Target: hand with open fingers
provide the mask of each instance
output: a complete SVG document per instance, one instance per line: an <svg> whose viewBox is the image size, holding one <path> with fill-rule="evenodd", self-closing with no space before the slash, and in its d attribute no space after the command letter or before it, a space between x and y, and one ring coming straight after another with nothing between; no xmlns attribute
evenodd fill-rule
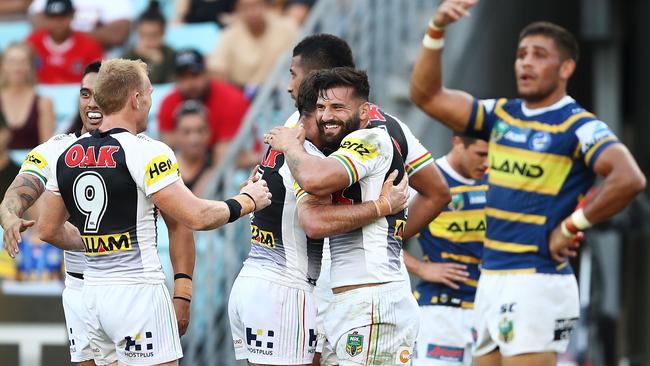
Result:
<svg viewBox="0 0 650 366"><path fill-rule="evenodd" d="M443 284L453 289L459 289L459 284L466 282L469 278L469 274L466 270L466 266L458 263L445 263L425 262L421 262L420 267L416 274L425 281L430 282Z"/></svg>
<svg viewBox="0 0 650 366"><path fill-rule="evenodd" d="M188 301L183 299L173 298L173 305L178 325L179 336L183 336L186 332L190 321L190 307L191 303Z"/></svg>
<svg viewBox="0 0 650 366"><path fill-rule="evenodd" d="M573 236L568 236L563 233L561 227L561 222L551 233L549 239L549 250L552 258L558 262L563 262L570 258L576 257L584 234L580 232Z"/></svg>
<svg viewBox="0 0 650 366"><path fill-rule="evenodd" d="M260 179L260 176L262 175L258 175L259 165L255 165L246 181L240 184L240 190L244 188L244 186L250 182L254 182L253 183Z"/></svg>
<svg viewBox="0 0 650 366"><path fill-rule="evenodd" d="M286 152L289 148L303 145L305 138L305 131L301 124L295 128L281 127L276 127L264 136L264 142L270 145L275 150L282 153Z"/></svg>
<svg viewBox="0 0 650 366"><path fill-rule="evenodd" d="M464 17L470 16L468 9L474 6L480 0L445 0L439 6L433 18L433 22L436 27L443 28L452 23Z"/></svg>
<svg viewBox="0 0 650 366"><path fill-rule="evenodd" d="M262 179L257 180L259 181L254 182L250 181L241 189L240 193L246 193L252 197L255 204L255 211L258 211L270 205L271 201L272 195L268 188L266 181Z"/></svg>
<svg viewBox="0 0 650 366"><path fill-rule="evenodd" d="M18 217L11 217L13 218L5 221L5 227L4 231L3 238L4 247L7 252L11 258L15 258L16 254L19 253L19 248L18 246L22 239L20 234L28 228L35 224L35 220L25 220Z"/></svg>
<svg viewBox="0 0 650 366"><path fill-rule="evenodd" d="M399 184L394 185L394 181L398 175L398 171L394 170L387 178L383 185L380 197L387 197L391 209L390 214L395 214L405 209L408 203L408 178L405 174Z"/></svg>

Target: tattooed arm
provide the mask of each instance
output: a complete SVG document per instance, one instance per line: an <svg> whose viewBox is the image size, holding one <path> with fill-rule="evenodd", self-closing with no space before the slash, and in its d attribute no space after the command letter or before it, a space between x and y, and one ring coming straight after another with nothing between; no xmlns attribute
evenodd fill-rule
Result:
<svg viewBox="0 0 650 366"><path fill-rule="evenodd" d="M13 259L18 251L18 244L21 240L20 233L34 224L34 220L24 220L21 218L25 211L33 205L43 192L45 188L43 181L35 176L27 173L18 174L6 192L4 199L0 205L0 224L4 230L4 248Z"/></svg>

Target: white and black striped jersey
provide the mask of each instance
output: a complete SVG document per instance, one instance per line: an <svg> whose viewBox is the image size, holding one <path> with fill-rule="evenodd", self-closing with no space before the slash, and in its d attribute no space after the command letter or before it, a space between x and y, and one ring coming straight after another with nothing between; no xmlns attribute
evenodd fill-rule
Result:
<svg viewBox="0 0 650 366"><path fill-rule="evenodd" d="M56 160L62 151L79 138L79 134L72 133L70 134L60 134L54 136L47 141L39 145L29 152L21 167L19 174L29 174L34 176L41 180L44 187L55 172ZM66 271L78 274L83 274L86 266L85 256L82 252L64 251L64 265Z"/></svg>
<svg viewBox="0 0 650 366"><path fill-rule="evenodd" d="M319 275L322 255L323 240L309 239L300 225L296 208L297 197L303 192L297 184L284 162L284 155L269 148L262 162L258 173L267 183L272 196L272 202L270 206L253 214L251 220L252 237L251 242L251 250L239 275L258 277L292 287L307 289L311 289ZM307 140L304 146L309 153L317 156L324 157L320 151Z"/></svg>
<svg viewBox="0 0 650 366"><path fill-rule="evenodd" d="M47 189L60 194L70 215L69 221L79 229L84 243L87 266L84 276L87 284L100 283L122 284L135 283L163 283L164 277L157 251L156 222L156 213L151 195L180 179L177 162L173 152L167 145L141 134L136 136L124 129L118 128L103 132L96 131L81 137L61 153L57 160L55 175L48 181Z"/></svg>
<svg viewBox="0 0 650 366"><path fill-rule="evenodd" d="M329 240L331 256L331 288L351 285L400 281L405 280L401 270L402 237L407 213L402 211L396 214L384 217L358 229L343 234L331 236ZM375 127L355 131L347 135L342 141L338 150L331 154L327 159L335 159L344 166L350 179L349 186L343 190L333 194L333 203L338 204L357 204L378 199L385 180L392 171L397 170L399 174L395 181L399 182L405 174L404 163L396 143L384 128Z"/></svg>

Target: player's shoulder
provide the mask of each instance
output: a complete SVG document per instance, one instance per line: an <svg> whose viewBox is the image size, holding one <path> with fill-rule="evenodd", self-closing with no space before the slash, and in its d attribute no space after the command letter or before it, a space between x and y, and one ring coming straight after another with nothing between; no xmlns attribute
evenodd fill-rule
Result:
<svg viewBox="0 0 650 366"><path fill-rule="evenodd" d="M143 133L141 133L134 136L135 139L140 146L138 146L142 149L151 149L152 151L167 152L172 150L168 145L161 141L155 139Z"/></svg>
<svg viewBox="0 0 650 366"><path fill-rule="evenodd" d="M298 111L296 111L289 117L288 117L284 124L285 127L293 128L297 126L300 118L300 115Z"/></svg>
<svg viewBox="0 0 650 366"><path fill-rule="evenodd" d="M321 157L325 157L325 156L311 141L307 140L305 140L304 145L305 150L310 154L316 156Z"/></svg>
<svg viewBox="0 0 650 366"><path fill-rule="evenodd" d="M359 129L352 132L347 135L342 141L349 141L357 139L357 140L361 140L367 143L374 144L380 144L386 141L390 141L390 137L386 129L378 127L370 127L372 128Z"/></svg>

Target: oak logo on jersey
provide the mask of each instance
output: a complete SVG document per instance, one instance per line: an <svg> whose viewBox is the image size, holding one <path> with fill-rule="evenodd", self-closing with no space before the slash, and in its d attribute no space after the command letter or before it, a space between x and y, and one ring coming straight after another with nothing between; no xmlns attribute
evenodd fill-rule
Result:
<svg viewBox="0 0 650 366"><path fill-rule="evenodd" d="M399 238L400 240L404 240L403 239L405 224L405 220L397 219L395 223L394 237Z"/></svg>
<svg viewBox="0 0 650 366"><path fill-rule="evenodd" d="M270 168L275 168L275 167L277 163L277 157L282 154L280 152L273 149L269 149L268 153L261 163L262 166Z"/></svg>
<svg viewBox="0 0 650 366"><path fill-rule="evenodd" d="M275 247L275 239L273 233L269 231L262 230L256 225L251 224L251 228L252 236L251 238L252 242L269 247L269 248L274 249Z"/></svg>
<svg viewBox="0 0 650 366"><path fill-rule="evenodd" d="M132 244L130 234L128 233L122 233L103 235L83 235L81 236L85 246L85 251L87 255L103 255L121 251L127 251L132 249Z"/></svg>
<svg viewBox="0 0 650 366"><path fill-rule="evenodd" d="M134 337L128 336L124 338L125 342L125 356L133 358L145 358L154 356L153 348L153 343L152 339L153 337L152 332L145 332L145 337L146 343L144 343L140 332ZM147 352L143 352L143 347L145 348Z"/></svg>
<svg viewBox="0 0 650 366"><path fill-rule="evenodd" d="M83 168L91 167L104 168L116 168L116 162L113 155L119 150L119 146L113 146L111 145L98 147L100 152L96 153L95 146L88 146L86 150L81 144L75 144L67 150L64 160L67 166L72 168L76 167Z"/></svg>
<svg viewBox="0 0 650 366"><path fill-rule="evenodd" d="M46 160L45 159L42 155L35 151L31 151L27 156L24 161L24 164L29 164L37 166L40 169L44 169L47 164Z"/></svg>
<svg viewBox="0 0 650 366"><path fill-rule="evenodd" d="M146 183L147 186L151 186L160 180L170 175L179 175L178 164L176 163L172 163L171 159L165 155L161 154L152 159L145 167Z"/></svg>
<svg viewBox="0 0 650 366"><path fill-rule="evenodd" d="M366 141L360 139L354 138L347 138L341 143L340 148L347 150L358 156L362 160L368 160L377 156L378 154L376 147Z"/></svg>

